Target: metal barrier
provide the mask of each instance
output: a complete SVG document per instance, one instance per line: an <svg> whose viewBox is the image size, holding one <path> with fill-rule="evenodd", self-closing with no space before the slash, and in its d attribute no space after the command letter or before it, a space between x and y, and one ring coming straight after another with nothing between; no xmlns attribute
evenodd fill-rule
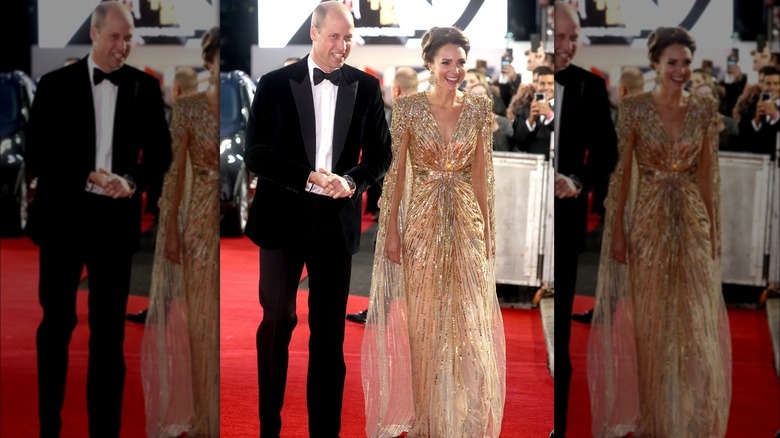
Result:
<svg viewBox="0 0 780 438"><path fill-rule="evenodd" d="M541 286L545 254L551 251L551 246L545 246L543 235L553 227L547 225L547 199L549 185L545 183L549 173L543 155L514 152L494 152L493 156L496 186L495 195L496 230L496 283L532 286Z"/></svg>
<svg viewBox="0 0 780 438"><path fill-rule="evenodd" d="M760 286L765 286L770 279L770 266L778 263L777 249L772 250L778 234L777 170L776 163L771 160L769 155L763 155L734 152L722 152L719 158L721 173L721 218L722 256L721 260L722 282L727 283ZM773 272L772 276L777 279L777 273Z"/></svg>
<svg viewBox="0 0 780 438"><path fill-rule="evenodd" d="M780 283L780 169L770 156L735 152L722 152L719 159L721 172L722 258L722 279L724 283L760 286ZM494 152L494 161L496 188L496 279L497 283L531 286L539 286L554 281L553 255L554 251L552 180L554 174L542 155L508 152Z"/></svg>

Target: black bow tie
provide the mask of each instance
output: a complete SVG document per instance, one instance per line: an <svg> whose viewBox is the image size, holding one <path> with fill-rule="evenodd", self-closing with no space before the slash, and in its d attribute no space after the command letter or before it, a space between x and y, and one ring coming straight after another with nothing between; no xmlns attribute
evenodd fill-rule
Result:
<svg viewBox="0 0 780 438"><path fill-rule="evenodd" d="M565 83L569 72L567 67L563 69L554 73L554 81L563 86L565 86Z"/></svg>
<svg viewBox="0 0 780 438"><path fill-rule="evenodd" d="M105 78L111 82L115 85L119 85L120 79L120 73L118 69L108 74L97 68L93 68L93 81L94 85L99 85Z"/></svg>
<svg viewBox="0 0 780 438"><path fill-rule="evenodd" d="M331 81L334 85L338 86L340 81L341 74L341 70L339 69L334 70L329 73L324 73L321 69L314 67L314 75L313 79L314 85L318 85L320 83L325 79Z"/></svg>

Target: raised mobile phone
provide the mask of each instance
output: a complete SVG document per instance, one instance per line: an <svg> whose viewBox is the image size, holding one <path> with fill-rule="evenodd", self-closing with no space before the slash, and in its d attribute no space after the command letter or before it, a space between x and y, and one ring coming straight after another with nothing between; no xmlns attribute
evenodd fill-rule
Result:
<svg viewBox="0 0 780 438"><path fill-rule="evenodd" d="M537 101L545 101L545 95L546 94L537 92L537 93L534 94L534 100Z"/></svg>

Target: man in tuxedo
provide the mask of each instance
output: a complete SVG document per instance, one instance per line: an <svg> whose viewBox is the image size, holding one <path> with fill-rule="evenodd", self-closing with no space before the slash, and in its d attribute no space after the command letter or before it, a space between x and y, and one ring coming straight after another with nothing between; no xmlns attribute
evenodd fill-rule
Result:
<svg viewBox="0 0 780 438"><path fill-rule="evenodd" d="M72 332L77 323L76 308L77 287L85 263L89 277L89 325L90 329L87 395L90 437L115 437L119 435L125 368L123 353L124 320L129 288L132 255L137 249L140 237L141 193L148 184L166 171L171 158L170 137L165 120L159 84L155 78L124 64L132 45L133 22L128 9L119 3L107 2L97 6L93 12L90 33L93 42L90 54L78 62L44 75L39 83L30 118L27 163L32 173L38 177L38 188L30 210L28 234L40 248L39 298L43 311L43 319L37 331L37 343L40 437L59 437L68 362L68 347Z"/></svg>
<svg viewBox="0 0 780 438"><path fill-rule="evenodd" d="M550 141L554 127L554 71L544 66L534 69L534 74L537 78L536 84L536 92L544 95L543 100L538 100L534 97L529 104L524 106L519 115L514 122L513 130L514 134L513 139L515 146L519 151L545 155L545 159L549 159Z"/></svg>
<svg viewBox="0 0 780 438"><path fill-rule="evenodd" d="M385 174L391 159L390 140L379 83L376 78L345 64L351 49L354 27L352 15L342 3L335 1L320 3L313 12L309 31L312 42L312 52L301 61L264 75L260 80L250 115L245 163L258 177L256 193L246 230L247 236L260 247L260 302L263 309L263 319L257 331L261 437L279 437L288 361L288 346L296 322L296 294L304 263L309 277L309 321L310 331L307 397L310 437L334 437L339 435L343 389L346 370L343 354L346 305L349 289L352 255L358 251L362 210L361 194Z"/></svg>
<svg viewBox="0 0 780 438"><path fill-rule="evenodd" d="M610 109L605 82L597 76L571 64L577 49L579 30L579 17L572 6L562 1L556 1L554 14L555 68L555 148L554 165L556 170L555 183L555 322L555 429L550 436L561 437L566 434L569 389L572 369L569 354L572 309L575 292L578 256L584 249L587 230L587 194L594 186L608 177L617 161L616 133L610 115Z"/></svg>
<svg viewBox="0 0 780 438"><path fill-rule="evenodd" d="M753 107L748 109L747 114L743 115L739 124L739 142L744 152L774 155L777 134L780 129L780 70L767 65L760 70L761 78L760 82L761 92L759 99Z"/></svg>

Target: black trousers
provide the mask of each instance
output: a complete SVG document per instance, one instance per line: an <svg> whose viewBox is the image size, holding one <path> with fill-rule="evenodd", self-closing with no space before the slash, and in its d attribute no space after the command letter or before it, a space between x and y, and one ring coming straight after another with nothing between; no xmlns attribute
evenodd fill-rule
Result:
<svg viewBox="0 0 780 438"><path fill-rule="evenodd" d="M343 352L346 307L351 271L351 256L346 250L338 213L339 201L319 195L307 194L306 220L308 224L285 248L273 250L260 248L260 302L263 309L263 319L257 331L256 341L258 356L260 436L264 438L279 437L281 429L281 412L286 384L288 364L288 348L292 333L297 323L296 299L302 268L306 264L309 280L309 321L310 331L307 385L307 403L309 418L309 433L311 437L339 437L342 401L346 369Z"/></svg>
<svg viewBox="0 0 780 438"><path fill-rule="evenodd" d="M556 434L565 435L567 428L567 421L568 403L572 370L569 351L571 328L571 318L575 294L578 257L576 253L568 253L559 254L556 250L555 261L555 305L554 316L555 324L554 341L555 345L554 414L554 421Z"/></svg>
<svg viewBox="0 0 780 438"><path fill-rule="evenodd" d="M85 222L78 230L67 230L71 236L55 242L47 242L40 246L39 300L43 310L43 318L36 334L40 431L40 437L60 437L61 415L64 400L68 363L68 349L72 333L77 324L76 306L77 290L82 269L86 265L89 278L88 321L90 330L87 384L87 402L90 437L119 437L123 390L126 371L123 352L126 308L129 288L132 254L126 249L117 250L111 233L115 232L110 220L104 222L100 221L101 204L114 201L107 199L93 199L84 212Z"/></svg>

